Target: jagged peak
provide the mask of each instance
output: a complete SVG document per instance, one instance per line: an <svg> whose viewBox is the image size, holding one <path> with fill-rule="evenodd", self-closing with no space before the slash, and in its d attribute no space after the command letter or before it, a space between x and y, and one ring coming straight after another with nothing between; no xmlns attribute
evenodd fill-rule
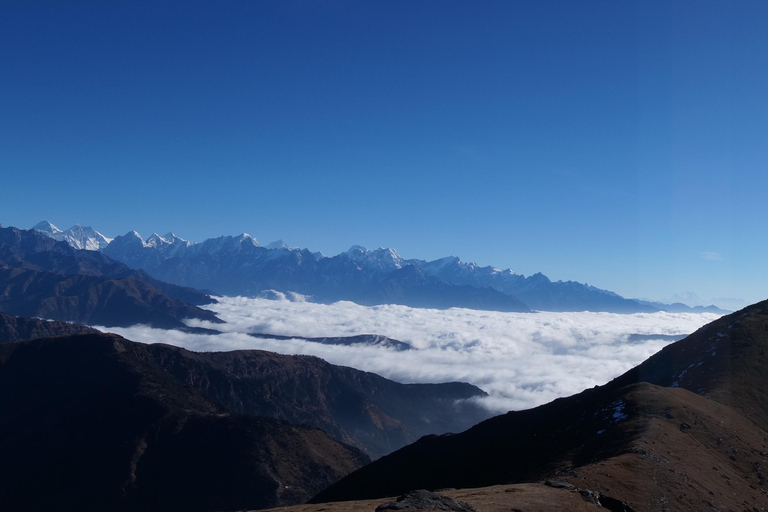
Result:
<svg viewBox="0 0 768 512"><path fill-rule="evenodd" d="M288 245L282 240L280 239L275 241L274 241L264 247L268 249L289 249Z"/></svg>
<svg viewBox="0 0 768 512"><path fill-rule="evenodd" d="M529 277L528 279L530 279L534 281L547 282L551 282L551 281L547 276L540 272L537 272Z"/></svg>
<svg viewBox="0 0 768 512"><path fill-rule="evenodd" d="M176 235L172 232L169 232L162 236L162 238L170 242L181 242L189 244L192 244L196 242L191 242L183 238Z"/></svg>
<svg viewBox="0 0 768 512"><path fill-rule="evenodd" d="M146 248L147 244L139 233L136 230L132 230L124 235L116 237L113 241L118 243L116 244L135 244L137 243Z"/></svg>
<svg viewBox="0 0 768 512"><path fill-rule="evenodd" d="M33 226L32 230L41 231L47 233L59 233L64 232L47 220L44 220Z"/></svg>
<svg viewBox="0 0 768 512"><path fill-rule="evenodd" d="M354 245L350 247L351 248L344 253L350 255L362 254L365 254L369 251L365 247L358 245Z"/></svg>
<svg viewBox="0 0 768 512"><path fill-rule="evenodd" d="M441 258L428 262L427 263L436 267L442 267L447 266L453 264L461 264L460 258L453 256L447 256L442 258Z"/></svg>
<svg viewBox="0 0 768 512"><path fill-rule="evenodd" d="M244 242L249 242L253 244L255 246L260 246L258 240L254 237L247 233L244 232L234 238L241 243Z"/></svg>
<svg viewBox="0 0 768 512"><path fill-rule="evenodd" d="M396 259L400 259L401 258L398 252L393 248L390 248L380 247L374 252L379 253L387 254L390 256Z"/></svg>
<svg viewBox="0 0 768 512"><path fill-rule="evenodd" d="M258 248L260 245L256 239L247 233L241 233L240 235L234 236L227 235L214 238L207 239L200 245L203 251L210 253L215 253L223 249L226 250L238 250L245 246L246 247L250 245Z"/></svg>
<svg viewBox="0 0 768 512"><path fill-rule="evenodd" d="M168 245L169 243L168 241L159 235L155 231L146 241L147 245L153 247L157 247L163 245Z"/></svg>

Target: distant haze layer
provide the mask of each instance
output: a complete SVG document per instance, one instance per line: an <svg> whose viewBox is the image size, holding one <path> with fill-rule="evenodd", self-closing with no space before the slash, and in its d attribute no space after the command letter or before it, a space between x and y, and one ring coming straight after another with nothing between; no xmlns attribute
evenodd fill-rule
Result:
<svg viewBox="0 0 768 512"><path fill-rule="evenodd" d="M717 318L716 314L666 313L623 314L578 312L503 313L463 309L433 310L394 305L367 307L348 302L326 305L299 301L220 297L219 303L205 307L217 313L227 323L214 325L198 320L188 321L189 325L226 331L219 335L194 335L139 326L109 329L132 340L149 343L162 342L198 351L221 351L241 349L260 349L286 354L306 354L320 357L332 363L369 371L400 382L432 382L465 381L483 388L491 396L482 399L485 406L495 412L533 407L608 381L641 362L671 342L670 337L688 334ZM256 339L246 333L264 333L284 336L327 337L378 334L409 343L413 350L402 351L371 345L328 345L296 339Z"/></svg>

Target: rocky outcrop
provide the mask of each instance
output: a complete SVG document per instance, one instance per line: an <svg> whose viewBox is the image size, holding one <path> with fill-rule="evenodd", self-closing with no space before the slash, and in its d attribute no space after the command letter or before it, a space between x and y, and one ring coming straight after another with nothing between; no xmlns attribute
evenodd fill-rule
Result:
<svg viewBox="0 0 768 512"><path fill-rule="evenodd" d="M578 492L583 498L586 501L593 504L598 507L602 507L612 512L636 512L630 506L620 500L606 495L600 492L587 489L580 489L567 481L559 480L547 480L544 484L550 487Z"/></svg>
<svg viewBox="0 0 768 512"><path fill-rule="evenodd" d="M384 503L376 507L375 512L411 510L440 510L460 512L475 512L476 508L468 503L451 498L437 493L424 490L415 490L400 496L394 501Z"/></svg>

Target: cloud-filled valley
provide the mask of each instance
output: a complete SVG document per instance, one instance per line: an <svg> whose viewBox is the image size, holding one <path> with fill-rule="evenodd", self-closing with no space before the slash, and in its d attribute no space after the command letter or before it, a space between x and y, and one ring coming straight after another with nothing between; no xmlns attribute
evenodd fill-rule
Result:
<svg viewBox="0 0 768 512"><path fill-rule="evenodd" d="M463 309L435 310L393 305L367 307L344 301L329 305L281 300L221 297L218 304L207 306L227 323L213 325L204 321L188 321L191 326L213 328L224 332L219 335L198 335L139 326L105 329L135 341L170 344L198 351L221 351L241 349L260 349L286 354L314 355L333 363L372 372L400 382L430 382L467 381L490 393L483 403L494 412L527 408L604 383L634 366L670 343L669 336L688 334L719 316L714 314L674 313L642 313L627 315L607 313L573 312L504 313ZM264 339L251 337L247 333L264 333L283 336L326 337L379 334L408 343L413 350L401 351L374 345L328 345L297 339ZM641 336L630 339L631 334L662 336Z"/></svg>

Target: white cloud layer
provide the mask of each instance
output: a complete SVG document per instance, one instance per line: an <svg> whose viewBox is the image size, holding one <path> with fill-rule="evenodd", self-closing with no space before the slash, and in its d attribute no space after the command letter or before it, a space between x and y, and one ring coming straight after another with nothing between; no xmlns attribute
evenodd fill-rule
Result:
<svg viewBox="0 0 768 512"><path fill-rule="evenodd" d="M260 349L286 354L306 354L318 356L332 363L369 371L400 382L431 382L464 381L477 385L491 395L483 403L495 412L528 408L605 383L646 359L670 342L662 339L645 339L639 343L626 341L630 334L682 335L690 333L719 316L714 314L658 313L628 315L605 313L505 313L462 309L434 310L392 305L367 307L347 302L325 305L313 303L225 297L209 307L228 323L222 325L190 320L190 325L226 331L220 335L194 335L139 326L107 329L135 341L150 343L161 342L199 351L222 351L240 349ZM246 334L250 332L289 336L322 337L380 334L411 344L413 350L400 352L379 346L348 346L326 345L298 340L257 339Z"/></svg>

